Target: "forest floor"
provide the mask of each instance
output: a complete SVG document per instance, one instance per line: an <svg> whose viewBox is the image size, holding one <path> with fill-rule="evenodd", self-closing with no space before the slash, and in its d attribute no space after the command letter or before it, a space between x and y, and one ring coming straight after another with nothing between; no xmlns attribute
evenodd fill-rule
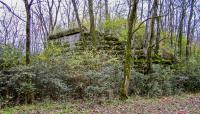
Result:
<svg viewBox="0 0 200 114"><path fill-rule="evenodd" d="M105 102L97 100L98 101L82 101L78 100L72 101L65 103L51 103L53 102L39 103L28 105L18 106L10 108L5 108L1 110L0 109L0 114L200 114L200 94L184 94L186 95L177 96L173 96L157 98L132 97L128 100L124 102L117 100L105 101Z"/></svg>

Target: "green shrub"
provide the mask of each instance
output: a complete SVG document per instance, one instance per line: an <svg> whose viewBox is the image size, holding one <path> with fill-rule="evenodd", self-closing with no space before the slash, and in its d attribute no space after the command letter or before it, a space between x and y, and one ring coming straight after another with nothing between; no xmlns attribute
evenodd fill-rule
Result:
<svg viewBox="0 0 200 114"><path fill-rule="evenodd" d="M107 96L109 90L114 92L112 93L118 93L118 90L121 79L121 64L118 59L104 53L95 53L95 56L92 51L87 51L78 53L71 51L73 52L69 52L62 54L57 54L52 57L52 56L47 59L40 59L45 57L52 54L47 54L39 55L37 59L35 59L34 64L32 62L31 66L22 66L14 67L8 70L3 70L0 74L0 94L5 104L14 103L18 102L19 103L29 103L35 100L40 100L48 98L55 100L59 100L63 99L67 97L78 98L82 98L84 97L89 98L99 96Z"/></svg>
<svg viewBox="0 0 200 114"><path fill-rule="evenodd" d="M9 70L5 70L0 73L0 94L5 100L18 102L18 103L22 101L27 103L27 102L31 101L31 96L35 89L33 83L32 85L32 80L35 75L31 72L30 72L28 68L24 67L22 67L14 68L14 67ZM21 99L23 100L20 100Z"/></svg>
<svg viewBox="0 0 200 114"><path fill-rule="evenodd" d="M172 93L172 86L170 80L171 76L172 77L171 73L170 68L159 65L154 65L153 67L155 72L151 74L147 75L144 75L140 73L133 71L133 73L131 81L130 90L131 94L141 95L143 96L156 97L160 96L171 95Z"/></svg>
<svg viewBox="0 0 200 114"><path fill-rule="evenodd" d="M172 79L175 89L177 88L181 88L183 91L188 92L200 92L200 66L199 62L200 64L200 59L198 58L192 58L190 61L183 64L180 64L177 69L175 75L176 76Z"/></svg>
<svg viewBox="0 0 200 114"><path fill-rule="evenodd" d="M0 69L4 69L14 67L18 65L20 65L24 64L23 61L24 57L21 51L12 47L8 45L6 46L1 46L0 44Z"/></svg>
<svg viewBox="0 0 200 114"><path fill-rule="evenodd" d="M104 31L105 31L109 30L110 34L111 34L116 37L119 38L120 41L126 41L126 40L128 36L127 32L128 34L127 20L123 18L114 18L116 19L108 20L104 21L103 23L103 27ZM139 27L141 28L136 31L136 36L135 43L134 43L136 48L141 48L141 47L143 44L143 37L145 29L144 24L143 25ZM138 27L140 25L139 21L136 26Z"/></svg>
<svg viewBox="0 0 200 114"><path fill-rule="evenodd" d="M70 72L73 74L77 74L79 76L77 80L80 80L82 77L82 81L81 84L78 84L78 87L76 87L81 93L78 94L82 94L86 97L91 97L102 96L108 93L106 92L109 91L113 91L113 93L114 93L118 92L121 76L121 64L117 58L102 52L98 52L94 54L92 51L84 51L86 52L78 53L73 53L73 55L71 55L68 61L68 63L70 68ZM71 85L75 85L80 82L75 81L77 82ZM75 90L77 89L72 89ZM84 77L84 81L83 79Z"/></svg>
<svg viewBox="0 0 200 114"><path fill-rule="evenodd" d="M64 74L59 72L58 66L53 67L55 68L49 68L45 66L47 65L39 64L41 65L29 66L16 67L9 70L2 71L2 73L0 73L0 96L2 96L5 101L9 101L9 103L13 102L22 103L29 103L34 102L32 101L36 99L40 100L44 99L49 98L56 100L57 100L63 97L64 93L68 93L68 87L67 83L63 82L65 81L65 75ZM53 69L56 68L58 69Z"/></svg>
<svg viewBox="0 0 200 114"><path fill-rule="evenodd" d="M0 105L8 105L16 103L28 103L32 102L36 100L40 101L44 99L61 100L67 97L74 98L80 98L113 97L119 94L119 90L121 82L123 79L123 66L121 62L117 57L110 55L105 52L97 52L89 51L75 52L61 46L52 44L47 47L44 52L32 58L33 63L29 66L19 66L5 69L0 72ZM133 69L131 78L130 83L130 94L153 97L164 96L175 94L183 91L192 92L200 92L200 69L199 65L200 61L199 59L192 59L186 64L179 64L172 67L155 64L153 65L154 73L147 75L142 74L138 72Z"/></svg>
<svg viewBox="0 0 200 114"><path fill-rule="evenodd" d="M198 58L193 58L188 62L183 64L179 64L175 65L170 68L170 66L166 67L167 66L157 65L153 64L154 73L148 75L144 75L135 71L133 71L133 72L130 84L130 94L131 94L154 97L170 95L175 94L179 94L183 92L200 92L200 66L199 64L200 62Z"/></svg>

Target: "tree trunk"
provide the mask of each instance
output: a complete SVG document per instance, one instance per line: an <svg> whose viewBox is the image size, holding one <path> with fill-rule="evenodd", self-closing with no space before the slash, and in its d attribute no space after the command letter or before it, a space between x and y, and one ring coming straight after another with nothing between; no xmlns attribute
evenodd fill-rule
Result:
<svg viewBox="0 0 200 114"><path fill-rule="evenodd" d="M99 0L99 13L98 26L99 31L102 32L102 0Z"/></svg>
<svg viewBox="0 0 200 114"><path fill-rule="evenodd" d="M150 30L151 34L150 35L149 46L147 52L147 72L148 74L152 72L153 68L152 70L152 52L153 46L152 46L154 38L154 32L155 18L157 14L158 4L158 0L154 0L153 7L153 13L152 17L153 17L151 20L151 26Z"/></svg>
<svg viewBox="0 0 200 114"><path fill-rule="evenodd" d="M49 12L48 10L49 18L49 33L52 33L53 31L53 16L52 12L54 3L54 0L51 0L51 1L51 5L49 0L47 0L47 4L48 8Z"/></svg>
<svg viewBox="0 0 200 114"><path fill-rule="evenodd" d="M141 6L140 19L141 21L143 18L143 12L144 8L143 10L144 6L144 0L141 0L141 5L143 6Z"/></svg>
<svg viewBox="0 0 200 114"><path fill-rule="evenodd" d="M191 39L191 44L193 42L195 35L196 23L197 25L196 15L194 11L194 17L192 29L191 34L192 34L191 37L190 41ZM195 45L192 53L192 47L190 48L191 56L194 52L195 55L195 50L196 48ZM198 42L198 35L195 37L197 37L196 42ZM195 44L196 44L196 43L195 42Z"/></svg>
<svg viewBox="0 0 200 114"><path fill-rule="evenodd" d="M160 29L160 20L161 18L160 17L156 18L156 21L157 21L157 35L156 35L156 47L155 47L155 55L158 55L159 54L159 48L161 47L159 45L160 44L160 33L161 33L161 29ZM157 9L158 10L158 6L155 6ZM156 16L158 16L156 12ZM157 11L156 11L157 12ZM161 15L161 14L160 14Z"/></svg>
<svg viewBox="0 0 200 114"><path fill-rule="evenodd" d="M137 16L137 10L138 0L132 0L132 8L130 14L128 18L128 36L126 44L125 57L124 72L124 78L121 89L120 98L121 100L125 100L128 99L128 93L129 83L131 72L131 56L132 52L131 48L133 37L134 35L133 30L135 27Z"/></svg>
<svg viewBox="0 0 200 114"><path fill-rule="evenodd" d="M105 0L105 12L106 20L110 20L110 17L108 7L108 0Z"/></svg>
<svg viewBox="0 0 200 114"><path fill-rule="evenodd" d="M173 35L174 29L173 25L174 15L174 6L172 0L170 0L170 21L169 19L170 23L170 45L172 49L173 47Z"/></svg>
<svg viewBox="0 0 200 114"><path fill-rule="evenodd" d="M77 21L78 25L81 31L81 24L78 12L77 6L75 1L77 0L72 0L72 2L74 9Z"/></svg>
<svg viewBox="0 0 200 114"><path fill-rule="evenodd" d="M147 45L149 38L149 20L147 20L146 23L145 32L144 36L143 49L145 54L147 54L147 47L148 43ZM151 0L149 0L148 3L148 11L147 18L149 18L151 13Z"/></svg>
<svg viewBox="0 0 200 114"><path fill-rule="evenodd" d="M88 5L90 20L90 33L92 37L93 42L93 46L96 50L97 45L97 41L95 33L95 24L94 19L93 6L93 0L88 0Z"/></svg>
<svg viewBox="0 0 200 114"><path fill-rule="evenodd" d="M25 7L26 11L27 20L26 21L26 65L30 64L30 26L31 22L29 21L31 21L31 17L30 10L32 3L33 0L32 0L29 5L28 0L24 0Z"/></svg>
<svg viewBox="0 0 200 114"><path fill-rule="evenodd" d="M182 41L183 33L184 21L185 17L186 13L185 15L186 11L186 9L185 2L187 1L183 0L182 3L182 11L181 18L179 26L178 40L178 54L181 60L182 56Z"/></svg>
<svg viewBox="0 0 200 114"><path fill-rule="evenodd" d="M110 22L108 21L110 21L110 17L108 5L108 0L105 0L105 15L106 21ZM106 28L105 33L109 34L109 32L110 32L108 28L107 30Z"/></svg>
<svg viewBox="0 0 200 114"><path fill-rule="evenodd" d="M188 61L191 54L190 50L191 52L191 26L192 20L194 9L194 4L195 0L192 0L191 3L190 16L189 15L188 25L187 38L186 52L186 58Z"/></svg>

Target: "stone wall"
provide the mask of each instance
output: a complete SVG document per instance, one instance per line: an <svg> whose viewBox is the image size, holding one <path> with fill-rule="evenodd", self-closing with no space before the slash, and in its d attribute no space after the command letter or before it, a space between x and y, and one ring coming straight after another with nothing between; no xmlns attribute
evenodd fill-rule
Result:
<svg viewBox="0 0 200 114"><path fill-rule="evenodd" d="M97 51L105 52L116 56L117 57L118 57L123 61L124 52L125 48L125 42L119 41L119 39L110 35L105 34L97 32L96 33L96 37L98 40ZM72 47L77 51L81 52L85 50L92 50L93 48L92 49L93 43L92 45L92 40L91 36L89 32L81 32L83 33L70 34L69 36L65 36L58 39L56 40L62 42L67 42L72 45L69 46ZM133 52L134 66L139 72L144 72L144 70L146 67L147 60L144 52L143 49L135 49ZM174 60L173 62L172 58L166 58L166 56L162 56L163 54L159 56L153 54L152 57L152 62L158 64L173 64ZM73 35L77 35L76 37ZM74 38L76 39L73 39ZM71 39L73 40L70 40Z"/></svg>
<svg viewBox="0 0 200 114"><path fill-rule="evenodd" d="M99 42L97 46L97 50L100 51L104 51L114 55L120 55L124 54L124 52L125 46L123 42L119 41L119 39L110 35L106 35L101 33L97 33L97 35L96 36ZM82 33L80 41L76 43L77 49L79 50L83 50L87 49L91 50L93 45L92 44L92 39L89 33Z"/></svg>
<svg viewBox="0 0 200 114"><path fill-rule="evenodd" d="M72 35L66 36L64 36L58 39L54 39L54 42L60 42L61 44L64 43L68 43L70 48L72 49L76 47L75 44L79 42L80 38L80 33L77 33Z"/></svg>

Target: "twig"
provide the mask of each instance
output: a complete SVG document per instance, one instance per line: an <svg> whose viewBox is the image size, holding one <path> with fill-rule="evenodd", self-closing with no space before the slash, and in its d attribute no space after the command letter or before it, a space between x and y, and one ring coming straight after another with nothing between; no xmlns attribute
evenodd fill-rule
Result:
<svg viewBox="0 0 200 114"><path fill-rule="evenodd" d="M19 19L23 21L23 22L27 22L19 16L13 11L12 10L7 4L0 0L0 3L4 5L9 11L10 12Z"/></svg>
<svg viewBox="0 0 200 114"><path fill-rule="evenodd" d="M150 19L163 17L169 15L167 14L164 15L152 17L150 17L141 22L138 26L133 32L134 33L138 31L144 23Z"/></svg>
<svg viewBox="0 0 200 114"><path fill-rule="evenodd" d="M160 41L161 42L167 38L162 38L164 39L160 39L158 42L160 45ZM155 43L151 46L150 47L152 48L157 44Z"/></svg>

